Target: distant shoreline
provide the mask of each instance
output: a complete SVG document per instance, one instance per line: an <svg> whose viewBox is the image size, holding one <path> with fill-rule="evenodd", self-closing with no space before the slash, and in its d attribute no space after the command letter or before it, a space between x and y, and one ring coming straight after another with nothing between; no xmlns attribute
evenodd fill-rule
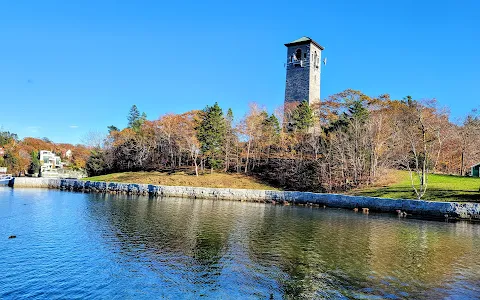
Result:
<svg viewBox="0 0 480 300"><path fill-rule="evenodd" d="M342 208L356 210L360 213L364 210L373 212L396 213L402 212L414 217L431 218L445 220L465 220L480 221L480 204L474 203L440 202L417 200L404 200L346 195L288 191L217 188L211 188L180 186L166 186L146 184L136 184L109 182L85 181L81 180L19 177L13 180L13 188L45 188L88 193L104 193L142 195L161 197L174 197L204 199L243 201L290 205L300 205L316 207Z"/></svg>

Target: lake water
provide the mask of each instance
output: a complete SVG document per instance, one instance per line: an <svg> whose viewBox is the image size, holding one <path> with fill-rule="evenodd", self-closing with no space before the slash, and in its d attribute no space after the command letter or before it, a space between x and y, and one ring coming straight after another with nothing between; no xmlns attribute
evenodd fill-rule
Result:
<svg viewBox="0 0 480 300"><path fill-rule="evenodd" d="M0 188L0 299L38 298L43 299L143 299L157 299L212 298L216 299L383 298L448 298L471 299L480 297L480 224L458 223L405 219L383 214L367 215L344 210L270 205L244 202L138 197L74 193L51 190Z"/></svg>

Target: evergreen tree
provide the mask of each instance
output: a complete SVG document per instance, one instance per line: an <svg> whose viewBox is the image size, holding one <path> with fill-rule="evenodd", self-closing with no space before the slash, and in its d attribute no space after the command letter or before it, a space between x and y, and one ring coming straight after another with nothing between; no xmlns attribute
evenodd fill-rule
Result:
<svg viewBox="0 0 480 300"><path fill-rule="evenodd" d="M403 98L402 102L406 104L407 104L408 107L413 107L413 106L416 102L417 101L413 100L412 96L408 95L407 96Z"/></svg>
<svg viewBox="0 0 480 300"><path fill-rule="evenodd" d="M261 138L261 142L267 155L267 161L270 157L271 149L277 147L280 139L280 135L281 129L279 121L275 115L272 113L269 117L265 110L262 114L263 118L261 132L262 130Z"/></svg>
<svg viewBox="0 0 480 300"><path fill-rule="evenodd" d="M207 106L203 111L200 123L197 129L197 136L201 146L201 151L207 158L207 162L212 169L221 167L222 163L222 150L224 145L226 132L226 124L225 119L223 116L223 112L217 102L212 106Z"/></svg>
<svg viewBox="0 0 480 300"><path fill-rule="evenodd" d="M144 111L140 116L140 113L136 105L133 105L130 110L128 117L128 127L132 129L136 132L139 132L143 123L147 120L147 116Z"/></svg>
<svg viewBox="0 0 480 300"><path fill-rule="evenodd" d="M105 160L105 156L104 152L97 150L92 150L91 154L86 163L86 164L85 168L88 175L89 176L94 176L106 174L107 170L107 168Z"/></svg>
<svg viewBox="0 0 480 300"><path fill-rule="evenodd" d="M128 120L128 127L132 128L139 119L140 118L140 114L138 109L136 105L134 104L131 108L129 114L127 118Z"/></svg>
<svg viewBox="0 0 480 300"><path fill-rule="evenodd" d="M10 133L9 131L0 131L0 147L2 147L12 141L18 141L18 135L14 133Z"/></svg>
<svg viewBox="0 0 480 300"><path fill-rule="evenodd" d="M230 127L231 127L234 118L232 109L230 107L227 112L226 119L227 122Z"/></svg>
<svg viewBox="0 0 480 300"><path fill-rule="evenodd" d="M39 173L41 165L39 160L39 156L37 151L32 151L31 156L31 162L28 171L29 174L32 174Z"/></svg>
<svg viewBox="0 0 480 300"><path fill-rule="evenodd" d="M295 108L292 114L292 121L294 128L292 128L296 131L304 131L306 130L313 125L313 113L307 101L303 101Z"/></svg>
<svg viewBox="0 0 480 300"><path fill-rule="evenodd" d="M360 100L357 100L352 103L348 108L348 117L352 120L354 119L359 121L363 124L367 121L369 114L368 110Z"/></svg>
<svg viewBox="0 0 480 300"><path fill-rule="evenodd" d="M269 115L271 116L266 117L263 123L264 127L265 127L266 131L275 136L278 136L280 133L281 128L280 127L280 123L277 117L273 114Z"/></svg>
<svg viewBox="0 0 480 300"><path fill-rule="evenodd" d="M19 159L18 155L15 155L13 151L9 150L7 150L4 156L3 162L3 166L5 166L9 169L14 169L15 167L18 163Z"/></svg>
<svg viewBox="0 0 480 300"><path fill-rule="evenodd" d="M107 127L108 129L109 134L113 133L111 132L115 132L119 131L119 128L113 125L111 125Z"/></svg>

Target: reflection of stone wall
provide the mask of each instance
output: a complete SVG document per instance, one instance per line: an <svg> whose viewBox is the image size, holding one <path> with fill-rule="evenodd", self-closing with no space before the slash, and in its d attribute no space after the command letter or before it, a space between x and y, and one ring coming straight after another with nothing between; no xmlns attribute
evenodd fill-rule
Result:
<svg viewBox="0 0 480 300"><path fill-rule="evenodd" d="M14 179L14 187L27 187L48 188L82 192L117 193L166 197L174 197L208 199L217 199L260 202L285 202L296 204L316 205L340 208L368 208L372 211L387 212L405 211L410 214L428 217L466 219L473 219L480 220L480 204L472 203L442 202L437 202L414 200L400 200L381 198L315 193L287 191L257 190L220 188L209 188L178 186L163 186L157 185L86 181L71 179L60 179L19 177Z"/></svg>

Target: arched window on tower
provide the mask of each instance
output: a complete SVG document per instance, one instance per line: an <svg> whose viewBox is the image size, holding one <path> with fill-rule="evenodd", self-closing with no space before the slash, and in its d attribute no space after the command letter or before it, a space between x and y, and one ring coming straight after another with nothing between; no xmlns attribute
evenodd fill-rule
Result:
<svg viewBox="0 0 480 300"><path fill-rule="evenodd" d="M302 51L301 49L297 49L295 53L295 56L297 60L301 60L302 58Z"/></svg>
<svg viewBox="0 0 480 300"><path fill-rule="evenodd" d="M315 67L318 67L318 56L316 50L314 53L314 60L313 60Z"/></svg>

